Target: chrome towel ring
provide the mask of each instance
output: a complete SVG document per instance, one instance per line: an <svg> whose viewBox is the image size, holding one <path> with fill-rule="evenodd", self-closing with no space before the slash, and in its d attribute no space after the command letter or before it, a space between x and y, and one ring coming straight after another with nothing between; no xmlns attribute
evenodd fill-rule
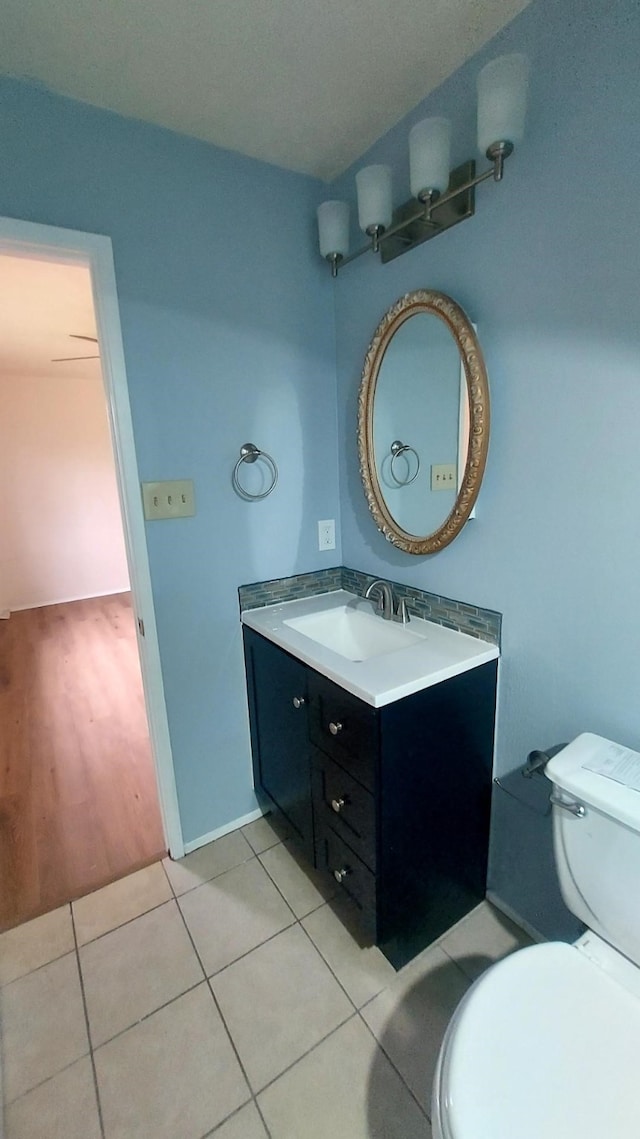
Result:
<svg viewBox="0 0 640 1139"><path fill-rule="evenodd" d="M267 497L275 487L278 479L278 469L272 457L252 443L244 443L240 449L240 456L235 465L232 476L232 484L239 496L246 500L258 500ZM271 476L271 482L267 489L260 493L251 493L242 486L239 480L239 471L242 464L247 463L252 464L260 458L264 459L269 467Z"/></svg>
<svg viewBox="0 0 640 1139"><path fill-rule="evenodd" d="M411 446L403 443L399 440L395 440L391 445L391 453L390 472L392 477L398 486L406 486L411 484L417 477L420 470L420 459L416 450ZM400 455L405 455L410 452L413 453L416 459L417 466L414 475L405 479L398 478L394 469L394 463Z"/></svg>

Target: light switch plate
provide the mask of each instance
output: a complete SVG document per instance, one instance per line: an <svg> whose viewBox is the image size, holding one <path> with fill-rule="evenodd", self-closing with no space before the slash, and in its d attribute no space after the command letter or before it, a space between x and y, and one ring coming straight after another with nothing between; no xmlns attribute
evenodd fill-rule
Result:
<svg viewBox="0 0 640 1139"><path fill-rule="evenodd" d="M457 480L456 464L431 464L431 491L448 490L452 490L457 493Z"/></svg>
<svg viewBox="0 0 640 1139"><path fill-rule="evenodd" d="M194 486L192 480L174 480L170 481L148 482L142 483L142 490L145 519L154 520L187 517L195 515L195 505Z"/></svg>

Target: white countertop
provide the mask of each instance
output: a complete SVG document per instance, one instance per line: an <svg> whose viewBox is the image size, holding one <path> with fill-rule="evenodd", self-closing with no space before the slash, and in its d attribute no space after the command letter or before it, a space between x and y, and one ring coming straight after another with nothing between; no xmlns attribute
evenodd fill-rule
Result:
<svg viewBox="0 0 640 1139"><path fill-rule="evenodd" d="M352 661L324 646L284 623L290 619L320 612L348 604L372 613L372 603L344 590L337 591L243 611L242 622L320 673L372 706L380 707L498 658L500 649L495 645L449 628L412 616L408 628L421 634L423 639L412 645L360 661Z"/></svg>

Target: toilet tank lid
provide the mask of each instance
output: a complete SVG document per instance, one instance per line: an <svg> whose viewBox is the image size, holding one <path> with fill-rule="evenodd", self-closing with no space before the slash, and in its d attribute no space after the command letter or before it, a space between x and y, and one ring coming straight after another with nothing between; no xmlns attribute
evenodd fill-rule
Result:
<svg viewBox="0 0 640 1139"><path fill-rule="evenodd" d="M626 825L640 833L640 753L600 736L590 733L583 733L549 761L544 772L556 786L581 802Z"/></svg>

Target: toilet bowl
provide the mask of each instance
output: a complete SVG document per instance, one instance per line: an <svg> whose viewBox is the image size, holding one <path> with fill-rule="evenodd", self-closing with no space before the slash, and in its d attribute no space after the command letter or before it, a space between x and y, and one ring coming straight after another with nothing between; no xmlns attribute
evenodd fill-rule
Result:
<svg viewBox="0 0 640 1139"><path fill-rule="evenodd" d="M629 1139L640 1136L640 871L640 788L640 755L602 738L585 733L550 761L546 772L553 785L554 848L562 892L567 905L590 929L573 945L553 941L521 950L489 969L470 989L453 1016L442 1043L434 1079L432 1102L433 1139Z"/></svg>

